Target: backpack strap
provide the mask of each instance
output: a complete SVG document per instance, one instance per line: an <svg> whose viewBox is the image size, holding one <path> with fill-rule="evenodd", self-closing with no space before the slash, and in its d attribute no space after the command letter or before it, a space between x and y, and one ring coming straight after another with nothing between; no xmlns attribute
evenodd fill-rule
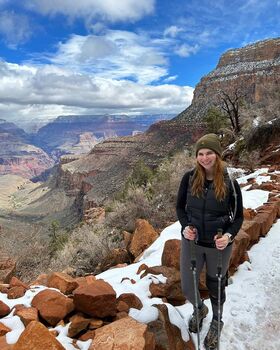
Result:
<svg viewBox="0 0 280 350"><path fill-rule="evenodd" d="M234 180L231 175L230 172L227 171L228 176L231 184L234 200L234 207L230 209L230 221L233 222L234 222L236 216L237 208L237 194L236 189L234 184Z"/></svg>

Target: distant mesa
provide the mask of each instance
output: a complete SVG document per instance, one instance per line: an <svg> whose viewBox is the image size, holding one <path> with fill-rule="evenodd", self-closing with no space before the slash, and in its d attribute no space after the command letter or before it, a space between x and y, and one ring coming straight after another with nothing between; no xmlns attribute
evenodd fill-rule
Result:
<svg viewBox="0 0 280 350"><path fill-rule="evenodd" d="M0 122L0 175L12 174L21 176L25 178L31 178L40 174L54 165L54 160L50 158L48 154L41 149L31 144L30 136L14 124L1 119Z"/></svg>
<svg viewBox="0 0 280 350"><path fill-rule="evenodd" d="M87 153L91 144L93 148L97 143L109 138L127 136L137 134L146 131L155 121L171 119L175 115L165 114L157 114L155 115L139 115L135 116L121 115L78 115L60 116L51 122L39 129L37 133L33 135L32 140L33 144L43 149L49 154L58 157L63 154L76 154Z"/></svg>

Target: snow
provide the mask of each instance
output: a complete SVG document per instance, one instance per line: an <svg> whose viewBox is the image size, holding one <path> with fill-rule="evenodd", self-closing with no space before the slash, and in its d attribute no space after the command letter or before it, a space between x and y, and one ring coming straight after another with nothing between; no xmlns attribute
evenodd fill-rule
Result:
<svg viewBox="0 0 280 350"><path fill-rule="evenodd" d="M249 209L247 208L255 209L262 205L262 204L267 202L269 193L269 191L259 190L255 189L257 190L246 191L242 191L243 201L243 207Z"/></svg>
<svg viewBox="0 0 280 350"><path fill-rule="evenodd" d="M250 175L243 176L237 179L237 182L240 184L246 184L247 182L247 180L251 179L256 178L257 183L259 184L263 182L263 180L260 180L264 178L262 174L266 174L268 170L268 168L262 168L260 169L259 169L254 172L249 174Z"/></svg>
<svg viewBox="0 0 280 350"><path fill-rule="evenodd" d="M278 290L280 283L280 219L272 227L266 237L262 238L259 243L253 246L249 252L250 262L246 262L239 266L238 270L231 279L226 291L227 295L227 300L225 304L223 317L224 325L221 336L220 350L276 350L280 349L280 323L279 319L280 301ZM123 293L135 293L143 303L143 308L139 310L131 308L129 312L130 316L142 323L148 323L158 318L158 309L154 306L164 302L159 298L151 298L149 287L151 283L164 283L167 279L162 275L149 274L141 278L142 273L137 274L138 269L141 264L145 264L150 267L161 265L161 257L165 242L171 239L181 239L180 224L176 222L162 231L159 237L144 253L142 257L138 262L122 268L111 269L100 274L96 277L104 280L111 284L118 296ZM175 307L167 303L170 321L181 329L181 333L184 340L188 340L187 324L192 312L192 307L190 303ZM268 198L269 191L255 190L248 191L244 187L242 191L244 207L254 209L266 202ZM6 339L9 344L15 343L24 329L23 325L19 318L11 313L0 321L13 330L6 335ZM15 300L7 299L6 294L0 293L0 300L12 307L16 304L23 304L29 307L33 297L46 287L34 287L26 292L24 297ZM57 340L68 350L75 350L71 340L67 335L70 323L65 326L54 327L58 332ZM256 177L257 183L268 181L268 177L263 175L269 169L260 169L254 173L237 179L239 183L246 183L248 178ZM208 330L212 315L210 311L205 320L201 332L201 343ZM80 341L76 344L82 350L88 350L92 341L84 342ZM211 311L210 300L204 301ZM192 334L193 339L196 343L196 334Z"/></svg>

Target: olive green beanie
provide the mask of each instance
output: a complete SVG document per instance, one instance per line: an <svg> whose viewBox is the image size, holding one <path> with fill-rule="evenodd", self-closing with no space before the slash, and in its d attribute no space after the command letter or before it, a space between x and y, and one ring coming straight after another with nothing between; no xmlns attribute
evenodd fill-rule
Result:
<svg viewBox="0 0 280 350"><path fill-rule="evenodd" d="M220 157L222 153L222 149L221 144L219 138L216 134L212 133L208 134L207 134L200 138L196 143L195 147L196 157L199 150L204 148L213 150L216 154L217 153Z"/></svg>

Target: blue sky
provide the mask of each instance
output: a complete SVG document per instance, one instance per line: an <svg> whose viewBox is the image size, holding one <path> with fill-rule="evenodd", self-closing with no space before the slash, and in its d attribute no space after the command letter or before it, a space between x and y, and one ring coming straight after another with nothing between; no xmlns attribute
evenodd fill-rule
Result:
<svg viewBox="0 0 280 350"><path fill-rule="evenodd" d="M0 70L0 118L23 121L34 118L48 119L63 114L101 114L166 113L177 114L186 108L191 102L194 87L204 75L214 69L222 53L229 49L237 48L256 41L279 36L280 28L280 0L234 0L230 2L219 0L214 1L196 0L78 0L0 0Z"/></svg>

